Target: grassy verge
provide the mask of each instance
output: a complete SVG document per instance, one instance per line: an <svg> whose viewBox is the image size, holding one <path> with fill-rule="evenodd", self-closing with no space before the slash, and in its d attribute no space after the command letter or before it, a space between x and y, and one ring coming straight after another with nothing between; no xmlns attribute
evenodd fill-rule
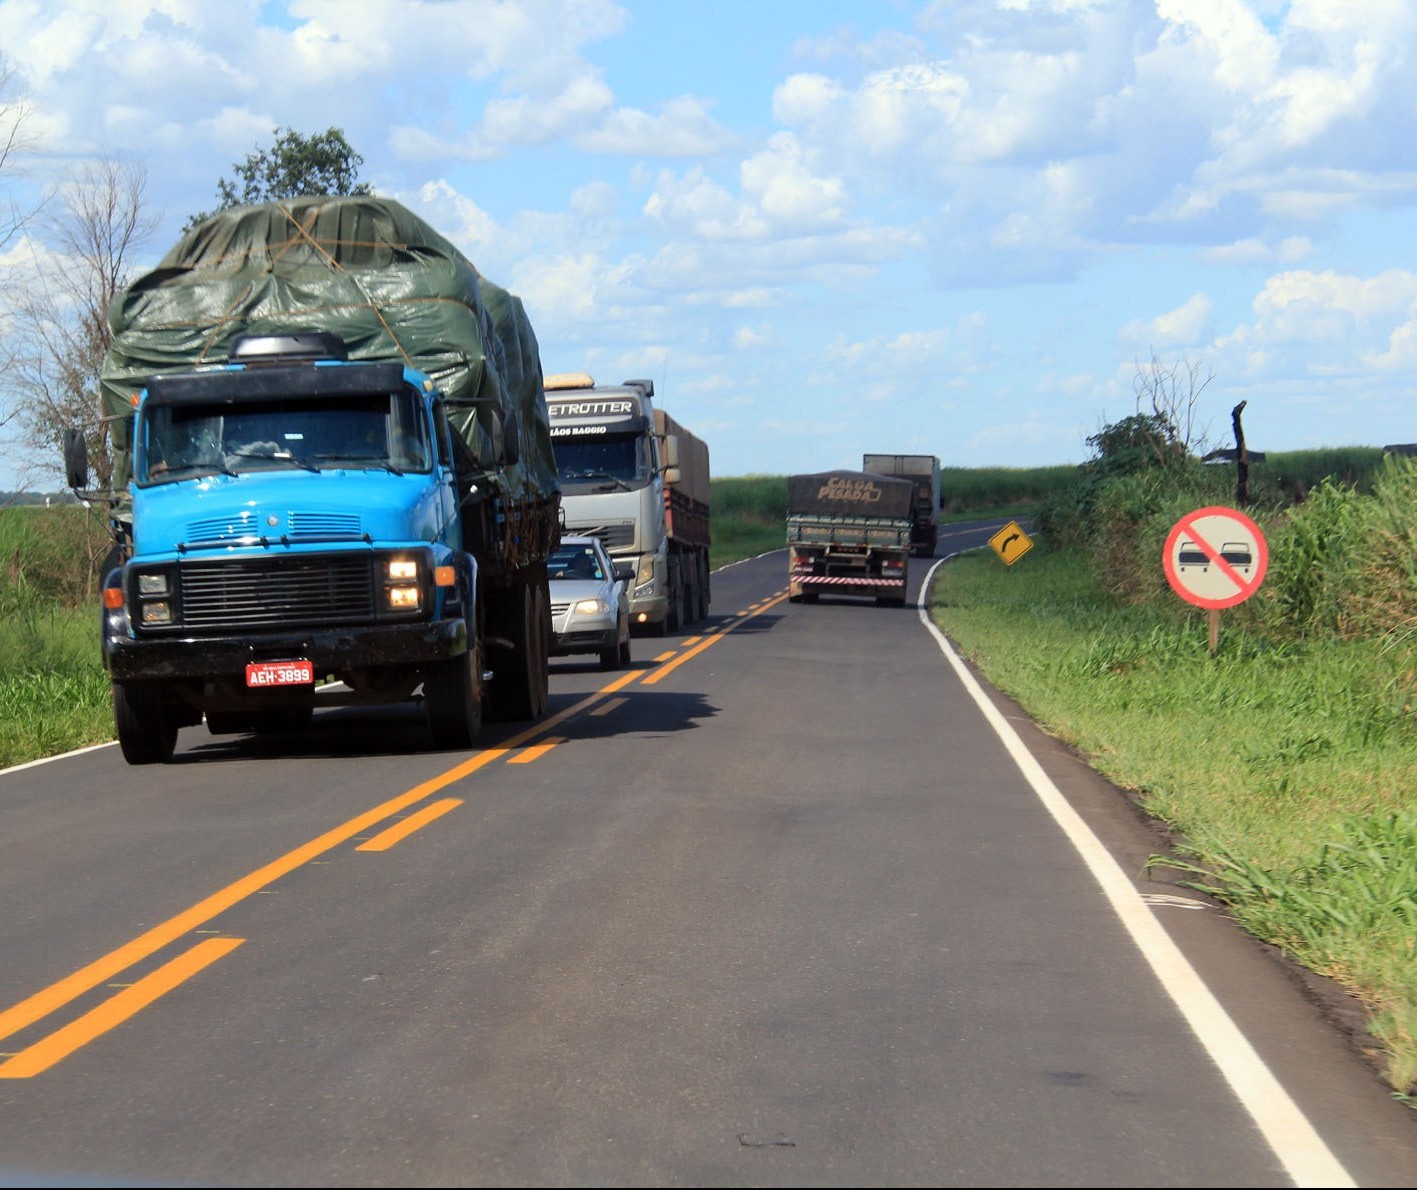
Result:
<svg viewBox="0 0 1417 1190"><path fill-rule="evenodd" d="M1412 649L1388 637L1276 642L1221 618L1220 649L1210 656L1206 614L1176 600L1127 605L1104 594L1083 554L1043 548L1007 569L988 551L961 557L940 569L932 596L932 615L959 650L1051 733L1080 749L1098 771L1133 793L1144 808L1186 840L1183 851L1164 858L1222 901L1242 927L1352 991L1369 1007L1369 1029L1386 1054L1385 1077L1398 1095L1417 1094L1417 813L1410 791L1417 786L1417 734L1412 719Z"/></svg>
<svg viewBox="0 0 1417 1190"><path fill-rule="evenodd" d="M96 609L70 609L0 599L0 769L114 738L109 683L100 661Z"/></svg>

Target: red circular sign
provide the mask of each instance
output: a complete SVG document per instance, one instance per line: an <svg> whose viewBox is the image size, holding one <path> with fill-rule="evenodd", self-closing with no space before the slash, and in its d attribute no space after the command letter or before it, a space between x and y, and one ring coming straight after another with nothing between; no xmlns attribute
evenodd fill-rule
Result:
<svg viewBox="0 0 1417 1190"><path fill-rule="evenodd" d="M1209 506L1194 511L1181 518L1170 531L1163 553L1163 564L1169 584L1182 598L1200 607L1215 609L1233 606L1250 597L1260 586L1268 565L1267 544L1259 527L1243 513L1223 506Z"/></svg>

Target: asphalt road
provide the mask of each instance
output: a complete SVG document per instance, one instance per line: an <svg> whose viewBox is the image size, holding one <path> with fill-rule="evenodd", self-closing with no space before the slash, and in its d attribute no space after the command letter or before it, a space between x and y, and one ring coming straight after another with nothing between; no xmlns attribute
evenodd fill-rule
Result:
<svg viewBox="0 0 1417 1190"><path fill-rule="evenodd" d="M1194 893L1141 869L1158 840L1128 801L976 680L920 614L844 597L789 604L780 552L718 571L704 632L634 642L631 670L603 674L589 657L553 661L551 714L535 725L491 725L475 753L431 752L417 711L324 710L306 731L268 739L182 731L174 765L132 768L112 745L0 773L0 1180L13 1185L437 1186L1411 1186L1417 1183L1417 1115L1392 1099L1316 991ZM912 599L949 552L981 543L998 525L948 529L936 560L911 560Z"/></svg>

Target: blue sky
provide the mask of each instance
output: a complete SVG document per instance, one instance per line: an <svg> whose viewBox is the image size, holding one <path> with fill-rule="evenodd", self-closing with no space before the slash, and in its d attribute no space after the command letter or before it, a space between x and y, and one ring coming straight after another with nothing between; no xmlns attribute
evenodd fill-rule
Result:
<svg viewBox="0 0 1417 1190"><path fill-rule="evenodd" d="M1136 411L1136 384L1152 364L1198 376L1196 445L1232 446L1231 411L1241 400L1247 446L1272 451L1417 441L1417 138L1410 132L1417 103L1417 7L1406 0L966 0L956 3L885 0L301 0L0 2L5 114L22 110L31 149L8 160L0 185L19 206L61 186L86 159L120 159L143 167L156 231L142 251L143 268L169 248L189 214L215 205L217 181L282 127L311 135L338 126L363 158L362 179L420 214L463 249L484 274L523 297L547 371L587 370L604 382L653 376L664 407L709 444L714 475L780 474L859 465L862 452L937 453L946 466L1044 466L1085 461L1089 434ZM0 267L27 270L47 246L19 237L6 245ZM46 486L13 446L0 466Z"/></svg>

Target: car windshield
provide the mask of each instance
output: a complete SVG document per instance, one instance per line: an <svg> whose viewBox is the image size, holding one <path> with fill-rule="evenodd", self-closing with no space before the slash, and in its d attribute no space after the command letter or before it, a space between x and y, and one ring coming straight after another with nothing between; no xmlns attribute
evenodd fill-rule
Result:
<svg viewBox="0 0 1417 1190"><path fill-rule="evenodd" d="M564 579L585 579L603 581L606 576L593 548L589 546L574 545L561 547L547 560L548 576L551 580Z"/></svg>

